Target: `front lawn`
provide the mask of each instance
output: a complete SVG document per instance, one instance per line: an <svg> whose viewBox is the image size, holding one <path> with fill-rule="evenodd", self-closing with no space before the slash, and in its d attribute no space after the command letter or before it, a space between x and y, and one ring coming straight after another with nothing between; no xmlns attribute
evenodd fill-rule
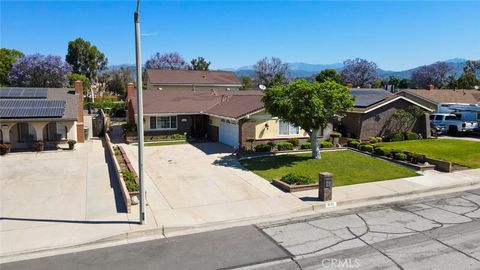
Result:
<svg viewBox="0 0 480 270"><path fill-rule="evenodd" d="M396 142L381 143L381 145L393 148L424 154L429 157L448 161L465 167L476 168L480 168L480 142L452 139L427 139L423 140L403 141Z"/></svg>
<svg viewBox="0 0 480 270"><path fill-rule="evenodd" d="M329 152L321 152L322 159L318 160L311 159L311 154L301 154L274 156L250 159L241 161L241 164L258 175L270 181L274 179L279 179L288 174L293 173L310 177L311 179L318 180L318 173L323 172L329 172L333 174L334 178L333 180L334 186L339 186L393 179L414 176L418 175L415 171L389 162L377 159L358 153L351 151L333 151Z"/></svg>

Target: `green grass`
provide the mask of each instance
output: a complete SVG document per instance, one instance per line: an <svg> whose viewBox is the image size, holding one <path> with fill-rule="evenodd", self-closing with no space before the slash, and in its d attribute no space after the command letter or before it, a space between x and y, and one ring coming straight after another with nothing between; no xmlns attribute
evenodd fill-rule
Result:
<svg viewBox="0 0 480 270"><path fill-rule="evenodd" d="M339 186L370 182L414 176L418 175L415 171L392 163L377 159L358 153L351 151L333 151L331 152L321 152L322 159L318 160L311 159L311 154L300 154L275 156L251 159L241 161L242 165L262 177L270 181L274 179L279 179L283 176L289 173L293 173L307 176L318 181L318 173L323 172L329 172L333 174L334 178L333 180L334 186Z"/></svg>
<svg viewBox="0 0 480 270"><path fill-rule="evenodd" d="M146 146L144 147L156 146L160 146L175 145L184 144L188 144L188 142L186 141L169 141L167 142L161 142L147 143L143 144Z"/></svg>
<svg viewBox="0 0 480 270"><path fill-rule="evenodd" d="M403 150L425 154L429 157L448 161L463 166L473 168L480 168L480 142L476 142L463 140L449 139L428 139L424 140L402 141L397 142L381 143L382 145Z"/></svg>

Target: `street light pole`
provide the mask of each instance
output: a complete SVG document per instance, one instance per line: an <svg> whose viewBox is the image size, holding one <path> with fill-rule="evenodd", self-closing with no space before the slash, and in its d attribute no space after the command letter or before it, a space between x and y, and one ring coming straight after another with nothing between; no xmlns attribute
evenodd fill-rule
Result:
<svg viewBox="0 0 480 270"><path fill-rule="evenodd" d="M138 12L139 8L140 0L137 0L137 5L136 10L134 14L135 30L135 39L136 57L137 89L136 93L137 105L137 111L138 153L138 163L139 181L140 198L139 224L145 224L145 197L144 176L143 163L144 155L143 157L144 139L143 106L142 79L141 55L140 36L140 25Z"/></svg>

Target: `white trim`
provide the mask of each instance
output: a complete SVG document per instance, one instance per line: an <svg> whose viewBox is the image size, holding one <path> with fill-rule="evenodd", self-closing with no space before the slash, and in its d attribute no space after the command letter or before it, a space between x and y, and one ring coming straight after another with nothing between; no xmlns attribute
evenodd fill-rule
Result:
<svg viewBox="0 0 480 270"><path fill-rule="evenodd" d="M383 103L378 105L363 112L365 114L384 106L395 101L399 99L404 99L404 100L420 107L430 112L431 112L435 111L418 103L407 98L403 96L398 96L398 97L388 101L388 102Z"/></svg>
<svg viewBox="0 0 480 270"><path fill-rule="evenodd" d="M150 117L148 122L149 128L149 130L154 131L171 131L178 130L178 123L179 119L178 115L165 115L161 116L154 116ZM171 126L171 117L174 116L176 117L176 128L159 128L158 125L158 117L170 117L170 118L169 122ZM155 117L155 122L156 128L154 129L151 128L151 118L154 117Z"/></svg>

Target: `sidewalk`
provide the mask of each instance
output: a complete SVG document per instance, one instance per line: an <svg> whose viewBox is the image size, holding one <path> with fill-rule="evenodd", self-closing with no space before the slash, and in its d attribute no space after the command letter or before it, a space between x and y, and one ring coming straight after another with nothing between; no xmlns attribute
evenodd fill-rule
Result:
<svg viewBox="0 0 480 270"><path fill-rule="evenodd" d="M353 204L368 201L373 201L382 199L402 196L419 193L465 186L476 185L480 185L480 169L466 170L449 173L444 173L432 170L423 172L421 176L390 180L338 187L333 187L332 201L339 205ZM302 200L307 202L313 206L316 211L325 207L325 203L317 200L318 196L318 189L292 193L297 197ZM332 180L335 184L335 179Z"/></svg>

